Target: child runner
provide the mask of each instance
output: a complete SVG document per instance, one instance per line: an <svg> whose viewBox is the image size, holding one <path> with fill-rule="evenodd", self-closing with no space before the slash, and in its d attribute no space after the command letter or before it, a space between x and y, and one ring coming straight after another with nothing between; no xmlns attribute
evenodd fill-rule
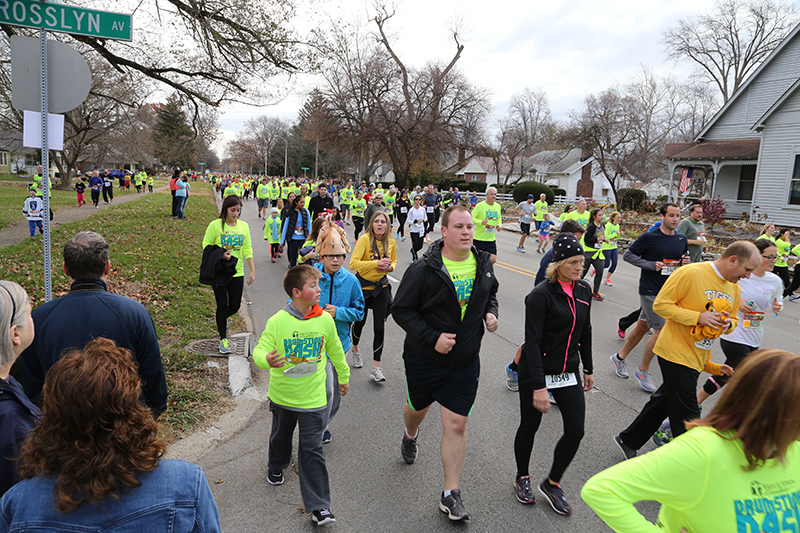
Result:
<svg viewBox="0 0 800 533"><path fill-rule="evenodd" d="M539 235L539 242L537 250L537 253L546 253L547 248L549 241L549 236L550 228L554 226L554 224L550 219L549 213L544 213L542 221L540 222Z"/></svg>
<svg viewBox="0 0 800 533"><path fill-rule="evenodd" d="M80 207L85 203L85 190L86 186L83 182L82 178L78 178L76 183L75 188L77 195L78 207Z"/></svg>
<svg viewBox="0 0 800 533"><path fill-rule="evenodd" d="M43 234L43 220L42 216L43 202L42 198L36 196L36 190L30 188L29 193L29 197L25 199L23 207L23 213L28 220L31 238L35 238L35 232L37 225L41 234Z"/></svg>
<svg viewBox="0 0 800 533"><path fill-rule="evenodd" d="M281 221L279 217L279 210L276 206L271 209L271 216L266 220L264 230L264 239L268 241L270 245L271 261L273 264L280 253Z"/></svg>
<svg viewBox="0 0 800 533"><path fill-rule="evenodd" d="M299 440L297 458L300 488L305 510L312 514L312 521L318 526L336 521L331 511L330 487L322 441L327 420L326 397L326 362L330 359L338 374L338 387L341 397L347 394L350 373L333 318L318 305L320 298L319 271L310 265L300 265L290 269L284 277L283 287L292 300L268 320L260 340L252 356L258 367L270 370L268 394L272 416L272 428L269 440L267 481L273 485L284 484L283 470L291 463L294 428L299 425Z"/></svg>

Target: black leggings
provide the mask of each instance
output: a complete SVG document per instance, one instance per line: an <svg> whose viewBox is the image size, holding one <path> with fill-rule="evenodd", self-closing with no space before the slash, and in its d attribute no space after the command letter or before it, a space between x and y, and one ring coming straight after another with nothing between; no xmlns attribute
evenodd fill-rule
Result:
<svg viewBox="0 0 800 533"><path fill-rule="evenodd" d="M794 267L794 271L791 283L788 288L784 289L783 298L792 295L800 286L800 263ZM788 274L788 268L787 270L787 276Z"/></svg>
<svg viewBox="0 0 800 533"><path fill-rule="evenodd" d="M398 213L398 224L399 222L398 232L401 237L405 236L404 228L407 218L407 213Z"/></svg>
<svg viewBox="0 0 800 533"><path fill-rule="evenodd" d="M352 330L352 344L358 346L367 317L367 310L372 308L373 314L373 329L374 333L373 346L373 361L380 361L382 355L384 340L385 322L388 317L389 309L389 302L391 295L391 286L386 286L379 290L363 290L365 301L364 316L362 320L354 323Z"/></svg>
<svg viewBox="0 0 800 533"><path fill-rule="evenodd" d="M418 260L418 251L422 249L424 236L425 235L413 232L409 232L412 240L412 247L411 251L413 260Z"/></svg>
<svg viewBox="0 0 800 533"><path fill-rule="evenodd" d="M100 195L100 191L91 190L91 195L92 201L94 206L98 206L99 202Z"/></svg>
<svg viewBox="0 0 800 533"><path fill-rule="evenodd" d="M773 272L778 275L781 279L783 283L784 288L787 288L790 284L790 278L788 268L788 266L775 266Z"/></svg>
<svg viewBox="0 0 800 533"><path fill-rule="evenodd" d="M593 292L598 293L601 285L603 273L605 266L605 258L593 258L596 254L596 252L585 252L584 255L585 258L583 270L581 278L585 277L588 271L590 266L594 266L596 271L593 286Z"/></svg>
<svg viewBox="0 0 800 533"><path fill-rule="evenodd" d="M725 364L730 366L735 369L741 362L745 358L753 351L759 348L743 344L728 341L724 339L720 339L720 345L726 357ZM712 395L719 390L726 384L730 377L726 375L718 376L715 375L708 378L703 386L703 390L710 395Z"/></svg>
<svg viewBox="0 0 800 533"><path fill-rule="evenodd" d="M576 454L584 434L585 410L585 399L580 376L578 376L578 385L550 390L551 391L561 413L564 433L555 446L553 461L548 477L555 483L559 483L565 471ZM530 382L519 382L520 413L520 424L517 431L514 443L514 450L517 467L517 475L522 476L529 475L529 464L536 433L541 423L542 413L533 406L533 389Z"/></svg>
<svg viewBox="0 0 800 533"><path fill-rule="evenodd" d="M631 326L637 322L641 314L642 309L639 308L630 314L624 317L620 318L618 322L618 326L620 330L625 331Z"/></svg>
<svg viewBox="0 0 800 533"><path fill-rule="evenodd" d="M216 303L216 322L220 339L226 338L227 334L227 318L238 312L240 308L244 285L244 276L238 276L232 278L228 284L214 287L214 292Z"/></svg>
<svg viewBox="0 0 800 533"><path fill-rule="evenodd" d="M435 213L427 213L427 217L426 234L433 234L435 225L436 223L436 217Z"/></svg>
<svg viewBox="0 0 800 533"><path fill-rule="evenodd" d="M107 187L105 185L102 189L103 198L105 203L108 203L110 199L111 200L113 201L113 189L112 185Z"/></svg>
<svg viewBox="0 0 800 533"><path fill-rule="evenodd" d="M354 226L354 240L358 240L359 235L363 229L364 217L359 217L353 216L352 219Z"/></svg>
<svg viewBox="0 0 800 533"><path fill-rule="evenodd" d="M297 239L288 239L286 243L288 245L287 252L287 256L289 264L289 269L297 265L297 261L300 250L304 241Z"/></svg>

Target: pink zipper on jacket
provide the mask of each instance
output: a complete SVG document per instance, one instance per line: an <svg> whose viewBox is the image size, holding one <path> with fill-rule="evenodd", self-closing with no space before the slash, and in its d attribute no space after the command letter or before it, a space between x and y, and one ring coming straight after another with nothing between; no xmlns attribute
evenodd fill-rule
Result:
<svg viewBox="0 0 800 533"><path fill-rule="evenodd" d="M568 360L568 354L571 342L572 335L576 324L577 316L577 309L575 301L574 290L575 286L573 281L573 294L574 295L570 296L565 293L568 299L568 304L573 315L573 323L568 338L567 346L565 351L564 366L562 370L562 374L566 372L566 368Z"/></svg>

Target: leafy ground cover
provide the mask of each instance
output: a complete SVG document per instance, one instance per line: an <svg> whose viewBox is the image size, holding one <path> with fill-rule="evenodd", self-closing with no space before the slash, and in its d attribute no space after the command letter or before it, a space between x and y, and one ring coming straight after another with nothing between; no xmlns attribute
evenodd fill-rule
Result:
<svg viewBox="0 0 800 533"><path fill-rule="evenodd" d="M53 264L52 274L54 298L67 293L70 283L60 268L62 247L76 232L88 230L96 231L105 237L110 246L112 269L109 279L109 290L140 301L153 317L159 338L169 391L168 410L160 417L167 438L173 439L194 430L207 419L230 408L232 404L227 389L227 367L225 358L214 358L221 368L209 368L206 356L191 354L183 348L193 340L215 337L213 293L198 281L202 236L209 221L218 216L209 185L196 184L186 207L186 219L182 221L171 217L171 199L168 192L157 193L98 212L86 219L55 227L51 235ZM44 302L42 240L28 240L0 249L0 271L3 277L21 284L31 296L34 306ZM231 325L232 331L240 330L243 322L235 320Z"/></svg>

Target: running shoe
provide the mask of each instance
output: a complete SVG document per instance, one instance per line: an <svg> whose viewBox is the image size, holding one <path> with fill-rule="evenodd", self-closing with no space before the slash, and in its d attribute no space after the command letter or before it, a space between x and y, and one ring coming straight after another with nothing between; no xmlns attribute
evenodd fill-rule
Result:
<svg viewBox="0 0 800 533"><path fill-rule="evenodd" d="M413 464L416 458L418 449L417 438L411 439L407 437L404 433L401 445L401 453L402 457L407 464Z"/></svg>
<svg viewBox="0 0 800 533"><path fill-rule="evenodd" d="M616 435L612 438L622 452L625 460L627 460L636 457L638 451L630 447L623 442L620 435Z"/></svg>
<svg viewBox="0 0 800 533"><path fill-rule="evenodd" d="M597 301L603 301L604 299L604 298L601 294L597 292L593 292L592 294L592 298Z"/></svg>
<svg viewBox="0 0 800 533"><path fill-rule="evenodd" d="M606 278L608 279L603 280L603 284L609 286L613 286L613 285L610 279Z"/></svg>
<svg viewBox="0 0 800 533"><path fill-rule="evenodd" d="M267 476L267 480L269 484L274 485L280 485L284 483L284 477L282 472L268 472Z"/></svg>
<svg viewBox="0 0 800 533"><path fill-rule="evenodd" d="M376 382L384 382L387 380L384 376L380 367L373 367L372 371L370 373L370 377Z"/></svg>
<svg viewBox="0 0 800 533"><path fill-rule="evenodd" d="M506 366L507 383L507 387L510 391L514 392L518 392L519 389L518 384L518 372L510 369L510 364Z"/></svg>
<svg viewBox="0 0 800 533"><path fill-rule="evenodd" d="M406 237L404 234L401 238L401 241L406 241Z"/></svg>
<svg viewBox="0 0 800 533"><path fill-rule="evenodd" d="M626 334L625 330L621 329L618 323L617 332L618 336L622 339L624 339Z"/></svg>
<svg viewBox="0 0 800 533"><path fill-rule="evenodd" d="M557 403L552 393L553 392L548 391L549 396L549 400L551 404L557 404Z"/></svg>
<svg viewBox="0 0 800 533"><path fill-rule="evenodd" d="M352 363L354 368L362 368L363 366L363 362L361 358L360 353L358 352L353 351L352 354Z"/></svg>
<svg viewBox="0 0 800 533"><path fill-rule="evenodd" d="M619 351L617 353L611 356L610 359L615 368L616 375L621 378L628 378L629 376L626 367L626 363L624 359L619 359Z"/></svg>
<svg viewBox="0 0 800 533"><path fill-rule="evenodd" d="M590 275L593 276L595 275L596 270L593 266L592 271Z"/></svg>
<svg viewBox="0 0 800 533"><path fill-rule="evenodd" d="M231 353L231 349L230 344L227 338L225 338L220 341L219 346L219 350L220 354L229 354Z"/></svg>
<svg viewBox="0 0 800 533"><path fill-rule="evenodd" d="M661 425L651 439L655 446L659 447L673 440L673 436L671 430L671 425L668 418Z"/></svg>
<svg viewBox="0 0 800 533"><path fill-rule="evenodd" d="M789 296L788 300L790 301L794 301L800 298L800 294L794 294L790 296Z"/></svg>
<svg viewBox="0 0 800 533"><path fill-rule="evenodd" d="M331 432L330 431L326 429L323 434L322 441L323 443L327 443L331 442L332 438Z"/></svg>
<svg viewBox="0 0 800 533"><path fill-rule="evenodd" d="M525 504L531 504L535 503L535 498L532 489L530 475L516 477L514 484L516 491L516 497L519 502Z"/></svg>
<svg viewBox="0 0 800 533"><path fill-rule="evenodd" d="M650 393L656 392L656 388L652 379L650 372L644 371L639 366L635 372L635 376L637 379L641 388Z"/></svg>
<svg viewBox="0 0 800 533"><path fill-rule="evenodd" d="M440 501L439 507L441 511L447 513L449 519L454 521L459 520L470 520L469 514L464 506L461 497L460 489L451 490L450 496L445 496L443 491Z"/></svg>
<svg viewBox="0 0 800 533"><path fill-rule="evenodd" d="M324 525L335 522L336 520L334 516L329 509L325 508L324 509L312 511L312 520L315 525L318 526Z"/></svg>
<svg viewBox="0 0 800 533"><path fill-rule="evenodd" d="M547 499L554 511L561 515L568 516L572 515L572 509L566 500L562 488L558 485L553 485L546 479L539 484L539 492Z"/></svg>

